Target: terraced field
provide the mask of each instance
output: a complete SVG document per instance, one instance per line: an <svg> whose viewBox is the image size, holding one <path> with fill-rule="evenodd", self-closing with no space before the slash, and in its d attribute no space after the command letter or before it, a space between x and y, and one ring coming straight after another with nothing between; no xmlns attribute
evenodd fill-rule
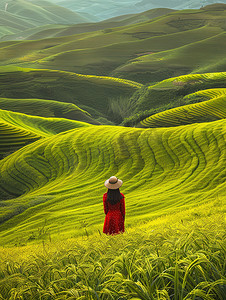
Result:
<svg viewBox="0 0 226 300"><path fill-rule="evenodd" d="M89 126L89 124L87 123L60 118L50 118L36 117L19 113L17 113L5 110L0 110L0 147L0 159L4 155L6 155L12 152L25 145L43 137L51 136L71 129L78 128L84 126Z"/></svg>
<svg viewBox="0 0 226 300"><path fill-rule="evenodd" d="M159 10L131 16L125 16L98 23L98 30L94 31L94 24L72 25L46 25L34 29L32 25L24 32L27 37L45 37L46 39L27 41L7 41L0 44L0 175L0 299L10 300L14 299L31 300L37 299L142 300L225 300L225 253L224 248L225 220L226 106L225 38L225 5L219 4L196 10L172 11L160 17ZM107 236L102 233L104 218L102 196L105 191L104 181L113 174L124 181L121 191L125 194L126 205L125 234ZM53 17L46 1L41 1L48 13L34 9L34 1L11 1L16 17L6 19L9 14L6 10L0 14L8 25L0 29L0 35L15 32L15 37L27 26L27 22L21 22L20 16L27 4L33 17ZM214 72L200 75L199 70ZM128 26L115 27L117 23ZM63 37L47 38L54 35ZM15 21L14 28L9 24ZM0 0L0 6L6 3ZM151 19L156 14L157 18Z"/></svg>
<svg viewBox="0 0 226 300"><path fill-rule="evenodd" d="M185 98L192 99L194 102L196 98L198 102L201 98L212 99L204 102L179 107L156 114L147 118L140 122L144 127L163 127L184 125L194 123L206 122L213 121L226 118L226 89L211 89L194 93L187 96Z"/></svg>
<svg viewBox="0 0 226 300"><path fill-rule="evenodd" d="M57 117L71 119L79 121L87 122L93 124L99 124L91 118L90 114L71 103L60 102L51 100L37 99L24 99L4 98L0 98L0 105L1 109L9 110L14 112L18 112L26 114L39 116L48 118L51 117Z"/></svg>
<svg viewBox="0 0 226 300"><path fill-rule="evenodd" d="M66 103L58 106L62 105L60 111L69 103L73 104L91 113L93 118L98 120L94 121L84 118L84 112L81 116L81 109L78 116L78 120L99 124L98 119L100 117L111 120L112 115L109 111L109 103L115 99L122 97L128 97L143 86L142 84L127 80L110 77L81 75L69 72L54 70L43 70L9 67L0 67L0 74L1 79L0 84L0 97L4 98L25 99L33 98L34 99L40 99L53 100ZM57 106L51 102L46 102L43 108L49 106L50 111L53 107L57 108ZM69 117L67 113L66 117L73 118L77 118L72 113ZM40 102L36 102L35 107L38 108ZM59 116L64 117L64 115Z"/></svg>
<svg viewBox="0 0 226 300"><path fill-rule="evenodd" d="M215 73L194 74L184 75L167 79L154 84L150 84L149 86L144 86L132 95L128 102L130 103L134 103L134 108L129 117L127 115L121 124L124 126L140 126L140 121L168 110L174 108L192 104L211 99L205 95L209 92L202 93L202 91L215 89L215 92L219 91L219 93L223 92L226 87L226 72L213 72ZM187 118L188 123L192 123L192 119ZM194 122L199 121L194 118ZM179 118L177 124L180 125ZM201 93L196 95L196 92L200 92ZM203 121L208 119L204 117ZM182 122L181 125L185 123Z"/></svg>
<svg viewBox="0 0 226 300"><path fill-rule="evenodd" d="M174 76L191 73L225 71L225 56L224 52L225 44L225 26L224 22L226 5L222 4L222 9L216 10L214 6L207 9L178 11L140 23L120 27L104 28L99 27L96 31L82 33L78 29L77 34L55 38L49 38L33 41L19 41L9 44L0 43L1 51L1 65L9 64L23 67L60 70L78 73L121 77L144 83L152 81L159 81ZM56 28L52 33L51 28L45 28L43 37L53 36L58 34L74 34L73 29ZM42 34L35 32L33 38L41 38Z"/></svg>
<svg viewBox="0 0 226 300"><path fill-rule="evenodd" d="M134 24L147 21L154 18L167 14L174 11L171 9L167 9L163 8L159 9L157 8L137 14L127 15L121 16L114 18L108 19L101 22L90 23L99 20L91 17L93 16L88 16L91 22L87 23L83 23L74 25L62 25L56 24L46 25L25 29L28 27L28 23L24 25L22 21L16 19L11 26L14 24L13 28L9 28L10 32L7 32L5 27L2 28L3 34L6 30L5 36L4 34L0 39L1 41L10 40L32 40L48 38L52 38L71 35L79 34L87 32L99 31L99 35L101 30L106 32L110 30L109 28L111 28ZM2 22L5 26L9 23L4 18L6 13L2 11L0 14L3 14L3 20ZM14 29L17 20L20 29L24 29L22 32Z"/></svg>
<svg viewBox="0 0 226 300"><path fill-rule="evenodd" d="M127 218L127 228L137 223L187 208L194 205L194 198L197 205L224 195L225 189L225 119L213 122L158 129L140 129L109 126L91 126L72 130L37 141L17 151L0 161L0 170L1 194L6 200L0 202L5 204L1 209L1 220L5 222L0 226L2 243L11 243L17 238L27 241L36 234L37 228L43 227L44 219L47 225L49 234L54 238L62 238L80 235L83 222L85 217L87 230L91 233L102 229L103 217L102 194L105 190L103 183L106 178L114 174L124 181L122 191L126 194Z"/></svg>

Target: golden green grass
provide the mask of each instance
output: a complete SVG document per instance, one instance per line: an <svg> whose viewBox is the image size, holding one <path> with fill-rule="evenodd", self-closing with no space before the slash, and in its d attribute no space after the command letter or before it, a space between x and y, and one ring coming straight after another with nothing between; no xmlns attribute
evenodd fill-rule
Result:
<svg viewBox="0 0 226 300"><path fill-rule="evenodd" d="M223 198L216 198L214 202L178 212L166 215L153 221L128 228L124 234L113 236L108 236L97 233L90 236L81 228L83 237L54 242L47 241L37 244L12 247L0 247L0 298L5 299L19 298L28 300L39 299L107 299L136 299L147 300L151 299L166 300L171 299L186 300L191 299L224 300L225 284L224 264L225 258L225 241L224 236L225 230ZM43 238L41 231L39 236Z"/></svg>
<svg viewBox="0 0 226 300"><path fill-rule="evenodd" d="M19 65L25 67L59 69L79 73L112 76L112 75L146 83L152 80L162 80L169 77L192 72L196 73L203 72L223 71L225 66L224 57L225 40L224 31L224 24L221 20L225 18L225 11L203 10L188 10L175 12L141 23L126 26L111 28L107 30L100 30L56 38L49 38L33 41L21 41L14 44L2 47L1 56L1 63Z"/></svg>
<svg viewBox="0 0 226 300"><path fill-rule="evenodd" d="M194 123L206 122L213 121L226 118L226 89L222 89L213 89L200 91L186 96L185 98L192 98L194 102L196 97L197 101L201 98L210 99L206 101L188 105L181 106L150 116L139 123L145 127L163 127L183 125Z"/></svg>
<svg viewBox="0 0 226 300"><path fill-rule="evenodd" d="M52 100L74 104L80 108L92 113L93 118L103 117L111 120L111 115L109 112L109 104L114 98L125 97L129 97L136 91L142 87L142 84L133 81L110 77L103 76L85 75L56 70L46 70L22 68L11 66L6 66L4 67L0 67L0 74L1 78L0 85L0 97L4 98L25 99L38 98L44 100ZM86 118L81 118L77 120L90 121ZM38 103L34 104L37 108ZM46 101L46 107L48 104Z"/></svg>
<svg viewBox="0 0 226 300"><path fill-rule="evenodd" d="M27 115L22 113L18 113L0 109L0 157L5 156L21 147L22 147L38 139L54 135L71 129L78 128L84 126L89 126L89 124L87 123L76 121L60 118L48 118L38 117Z"/></svg>
<svg viewBox="0 0 226 300"><path fill-rule="evenodd" d="M164 122L153 122L152 126L170 126L188 124L195 122L199 122L212 121L224 117L225 106L222 101L222 106L218 107L223 111L219 111L218 113L209 111L207 116L203 109L203 113L197 110L197 112L194 111L189 117L189 113L184 106L193 104L210 99L210 97L218 97L217 95L217 91L224 93L226 85L226 72L213 72L215 73L191 74L174 77L155 83L151 83L147 86L144 86L131 96L127 102L127 106L133 106L133 110L129 111L130 114L125 116L123 121L121 124L125 126L135 126L140 127L140 122L150 120L150 122L159 116L167 116L171 113L170 109L175 109L174 112L182 112L183 109L188 112L186 116L182 113L173 119L161 120ZM207 104L197 104L197 108L202 106ZM117 102L114 102L114 107L116 107ZM196 107L196 105L190 107ZM211 93L216 94L215 96ZM223 94L221 96L223 99Z"/></svg>
<svg viewBox="0 0 226 300"><path fill-rule="evenodd" d="M154 129L142 129L107 126L92 126L72 130L37 141L17 151L0 162L1 178L1 193L7 200L3 200L0 214L2 222L0 228L1 243L12 243L17 239L28 241L46 221L51 237L62 239L80 235L82 223L85 217L86 225L91 233L101 229L103 218L102 195L105 191L103 184L106 178L114 174L124 181L122 192L126 194L127 216L127 227L132 227L134 223L144 220L149 220L161 215L176 211L212 200L218 196L222 198L225 193L225 143L224 139L225 131L225 119L214 122L195 124L184 126Z"/></svg>
<svg viewBox="0 0 226 300"><path fill-rule="evenodd" d="M55 117L66 118L79 121L87 122L93 124L98 124L98 122L95 122L87 112L81 109L77 106L75 104L51 100L41 99L26 99L4 98L0 98L0 105L1 109L8 110L15 112L18 112L26 114L38 116L48 118Z"/></svg>

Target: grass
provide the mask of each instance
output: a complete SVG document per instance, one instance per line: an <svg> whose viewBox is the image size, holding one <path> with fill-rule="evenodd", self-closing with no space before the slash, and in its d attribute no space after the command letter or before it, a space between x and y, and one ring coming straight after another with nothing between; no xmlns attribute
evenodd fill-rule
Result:
<svg viewBox="0 0 226 300"><path fill-rule="evenodd" d="M96 234L86 237L55 242L45 241L41 244L27 245L8 248L0 248L1 265L0 270L0 281L1 299L19 298L24 299L34 299L38 298L49 299L155 299L163 300L172 299L182 300L194 299L223 300L225 293L225 282L224 265L225 257L224 240L225 224L223 220L223 210L222 203L218 201L174 214L168 215L151 222L127 229L123 235L115 236L107 236Z"/></svg>
<svg viewBox="0 0 226 300"><path fill-rule="evenodd" d="M184 125L194 123L214 121L219 119L226 118L226 89L211 89L209 90L200 91L185 97L187 99L192 99L192 101L199 100L205 98L210 99L210 100L198 103L187 105L182 106L165 111L151 116L145 119L140 122L144 127L162 127Z"/></svg>
<svg viewBox="0 0 226 300"><path fill-rule="evenodd" d="M136 73L152 70L149 79L152 80L157 77L159 81L164 79L165 76L172 77L180 75L182 73L187 74L191 73L218 72L225 70L225 58L222 50L225 46L225 35L223 31L217 35L192 43L170 50L144 56L131 61L126 65L119 68L115 74L124 76L123 73L133 72L135 75L128 78L136 80Z"/></svg>
<svg viewBox="0 0 226 300"><path fill-rule="evenodd" d="M213 72L215 73L194 74L184 75L167 79L147 86L144 86L134 93L130 99L131 102L134 103L134 111L129 116L125 118L121 124L125 126L138 126L139 122L154 115L177 107L181 107L210 99L205 95L209 92L204 92L202 97L202 91L207 90L223 91L226 87L225 78L225 72ZM201 92L197 96L196 92ZM192 117L189 121L192 122Z"/></svg>
<svg viewBox="0 0 226 300"><path fill-rule="evenodd" d="M5 220L0 227L1 244L12 243L17 239L26 241L37 228L42 228L45 218L52 238L63 239L81 235L80 223L85 218L89 234L101 229L103 219L102 202L101 197L105 190L103 183L106 178L114 174L125 182L122 191L126 194L127 216L127 226L130 227L138 221L149 220L165 214L183 209L212 200L218 196L223 198L224 192L224 163L225 149L224 145L225 119L213 122L196 124L184 126L154 129L142 129L107 126L91 126L69 131L40 140L17 151L0 161L1 179L1 194L4 198L0 212L1 220Z"/></svg>
<svg viewBox="0 0 226 300"><path fill-rule="evenodd" d="M0 67L0 74L1 79L0 86L1 88L0 97L5 98L24 99L35 98L73 103L81 108L85 107L89 109L93 109L102 114L102 116L110 119L112 117L108 112L108 105L112 98L116 98L122 96L127 96L131 95L143 85L132 81L109 77L99 76L94 76L82 75L68 72L53 70L40 70L24 68L6 67Z"/></svg>
<svg viewBox="0 0 226 300"><path fill-rule="evenodd" d="M113 28L146 21L171 12L174 10L167 9L161 8L163 9L152 9L146 12L131 15L127 15L114 18L110 19L100 22L91 23L92 21L91 19L89 23L84 23L73 25L63 25L55 24L39 26L34 28L29 28L18 33L13 34L9 34L2 37L2 40L16 40L19 38L31 40L47 38L58 37L78 34L87 32L98 31L104 31L104 33L111 32ZM4 20L4 26L8 23Z"/></svg>
<svg viewBox="0 0 226 300"><path fill-rule="evenodd" d="M176 76L192 72L195 73L206 72L223 71L225 66L223 49L225 48L224 27L222 21L225 17L225 11L193 10L185 11L173 12L169 14L140 23L126 26L110 28L107 30L97 27L97 31L76 34L69 36L32 41L20 41L11 46L3 47L1 53L2 64L10 64L33 68L48 68L74 72L84 74L90 74L122 77L145 83L155 80L159 81L167 78L171 76ZM58 28L60 34L73 34L73 30L66 29L65 32ZM54 35L58 33L50 29L49 33ZM44 37L48 37L48 30L44 32ZM38 33L33 37L38 39ZM217 48L213 51L213 47Z"/></svg>
<svg viewBox="0 0 226 300"><path fill-rule="evenodd" d="M14 15L21 17L22 21L24 19L28 21L32 24L38 25L55 23L53 24L65 24L78 23L87 22L88 20L77 13L71 11L67 9L50 2L42 1L42 0L37 3L32 2L24 0L19 0L15 1L8 2L7 12ZM1 0L0 5L1 10L5 10L5 2Z"/></svg>
<svg viewBox="0 0 226 300"><path fill-rule="evenodd" d="M0 142L1 140L0 149L0 159L7 155L24 146L38 139L45 137L51 136L59 133L84 126L89 126L89 124L82 122L69 120L61 118L49 118L37 117L28 115L21 113L17 113L0 109Z"/></svg>
<svg viewBox="0 0 226 300"><path fill-rule="evenodd" d="M68 117L77 112L84 113L78 107L85 109L104 122L119 122L133 113L146 113L145 109L166 109L167 105L188 104L190 115L184 116L185 106L158 115L169 116L171 123L179 115L185 125L165 128L127 128L119 126L97 126L65 119L36 117L5 110L0 110L0 149L3 153L0 162L0 299L101 299L224 300L225 290L225 143L225 72L210 74L192 74L176 77L146 86L133 81L109 77L84 75L63 71L20 68L14 66L20 64L39 68L46 64L53 68L60 68L68 63L68 67L85 71L112 73L131 78L135 69L135 75L141 82L148 82L152 75L156 80L167 77L173 60L178 59L178 74L184 73L184 56L196 49L207 50L201 57L199 67L190 65L193 73L202 68L220 70L225 63L221 57L224 44L223 38L216 48L218 38L222 37L224 11L189 10L175 13L146 22L100 32L94 32L66 37L26 42L6 42L0 44L2 64L10 63L11 67L0 67L0 103L15 110L24 109L30 110L33 104L37 113L54 114L61 112ZM104 217L102 195L106 190L103 183L110 175L116 175L124 181L121 191L126 195L126 233L116 236L106 236L102 234ZM138 61L147 63L154 58L158 68L164 55L166 69L151 75L152 70L145 69L139 74ZM193 123L205 117L203 111L221 120L209 122ZM72 66L72 59L77 55L81 62L74 60ZM216 47L215 57L210 47ZM126 75L124 71L133 65ZM120 113L120 121L115 119ZM157 116L148 118L149 122ZM213 61L205 63L212 57ZM86 59L92 53L92 58Z"/></svg>
<svg viewBox="0 0 226 300"><path fill-rule="evenodd" d="M95 124L99 124L94 121L88 113L77 106L71 103L61 102L51 100L35 99L24 99L4 98L0 98L0 105L1 109L9 110L14 112L18 112L31 115L39 116L47 118L54 117L66 118Z"/></svg>

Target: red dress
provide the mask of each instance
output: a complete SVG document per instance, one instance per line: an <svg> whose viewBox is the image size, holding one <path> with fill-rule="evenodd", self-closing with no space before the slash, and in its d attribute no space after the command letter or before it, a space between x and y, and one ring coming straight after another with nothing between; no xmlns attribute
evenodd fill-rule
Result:
<svg viewBox="0 0 226 300"><path fill-rule="evenodd" d="M116 234L124 231L125 209L125 203L124 196L121 192L121 194L123 197L119 202L113 205L108 202L107 199L107 193L103 194L103 199L104 211L106 215L105 218L103 230L103 233L108 234Z"/></svg>

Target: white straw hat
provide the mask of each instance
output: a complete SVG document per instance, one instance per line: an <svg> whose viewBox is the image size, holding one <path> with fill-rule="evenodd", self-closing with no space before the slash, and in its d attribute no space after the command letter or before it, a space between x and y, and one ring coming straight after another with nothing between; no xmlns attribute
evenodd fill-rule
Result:
<svg viewBox="0 0 226 300"><path fill-rule="evenodd" d="M111 176L108 180L106 180L104 184L105 186L106 187L110 189L117 189L121 187L123 183L123 181L119 179L115 176Z"/></svg>

